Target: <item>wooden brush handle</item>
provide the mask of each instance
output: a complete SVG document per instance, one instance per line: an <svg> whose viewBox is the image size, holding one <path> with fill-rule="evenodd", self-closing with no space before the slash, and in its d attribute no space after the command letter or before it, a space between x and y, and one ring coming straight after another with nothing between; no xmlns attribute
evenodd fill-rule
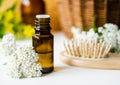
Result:
<svg viewBox="0 0 120 85"><path fill-rule="evenodd" d="M87 58L89 59L83 58L81 58L73 56L67 55L65 51L60 53L60 57L59 57L61 61L65 63L66 64L73 66L81 67L86 68L102 69L116 70L120 70L120 55L112 53L107 54L110 56L108 58L104 58L96 59L92 58L94 59L91 59Z"/></svg>

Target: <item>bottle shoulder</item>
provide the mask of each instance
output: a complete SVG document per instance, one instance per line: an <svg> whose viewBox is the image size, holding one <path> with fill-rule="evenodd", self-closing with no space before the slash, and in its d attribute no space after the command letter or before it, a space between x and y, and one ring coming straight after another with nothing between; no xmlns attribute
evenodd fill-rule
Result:
<svg viewBox="0 0 120 85"><path fill-rule="evenodd" d="M40 34L35 34L34 33L33 38L52 38L55 37L51 34L42 35Z"/></svg>

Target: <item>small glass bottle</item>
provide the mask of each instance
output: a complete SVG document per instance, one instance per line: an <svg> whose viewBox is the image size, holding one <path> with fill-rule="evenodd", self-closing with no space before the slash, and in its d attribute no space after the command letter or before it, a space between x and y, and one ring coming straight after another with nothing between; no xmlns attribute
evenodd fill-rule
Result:
<svg viewBox="0 0 120 85"><path fill-rule="evenodd" d="M47 73L52 72L54 68L53 63L53 57L54 55L53 52L54 54L53 49L53 41L54 43L53 38L53 36L50 31L51 30L50 23L50 16L48 15L36 15L35 26L35 34L33 36L33 46L36 52L37 54L38 52L39 58L38 63L40 63L42 67L42 73Z"/></svg>

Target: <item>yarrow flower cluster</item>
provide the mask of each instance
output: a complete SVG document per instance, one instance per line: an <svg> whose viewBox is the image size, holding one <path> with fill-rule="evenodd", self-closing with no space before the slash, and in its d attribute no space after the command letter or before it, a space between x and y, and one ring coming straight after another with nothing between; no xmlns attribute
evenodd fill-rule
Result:
<svg viewBox="0 0 120 85"><path fill-rule="evenodd" d="M72 28L72 32L74 36L74 38L81 39L85 39L89 40L100 39L104 40L106 43L106 44L111 43L112 45L112 50L113 48L116 52L120 53L120 31L117 25L109 23L107 23L102 27L98 27L98 32L94 32L94 30L92 27L88 32L84 31L80 32L80 30L75 28L75 27ZM100 34L102 35L99 35Z"/></svg>
<svg viewBox="0 0 120 85"><path fill-rule="evenodd" d="M16 44L14 35L13 35L9 33L5 35L4 36L2 40L1 45L2 50L1 50L3 55L6 56L8 56L12 54L16 49Z"/></svg>
<svg viewBox="0 0 120 85"><path fill-rule="evenodd" d="M74 26L72 29L72 32L74 36L74 38L78 39L89 40L95 40L99 38L99 35L97 33L96 34L92 28L87 32L85 31L80 32L80 30L75 28Z"/></svg>
<svg viewBox="0 0 120 85"><path fill-rule="evenodd" d="M41 68L40 64L36 63L37 62L39 58L38 56L33 49L33 47L31 46L27 46L25 45L21 46L17 46L15 40L14 36L11 34L6 34L3 38L2 40L1 47L4 51L5 57L6 55L8 62L7 60L8 73L11 77L16 78L23 78L30 77L28 78L33 77L37 77L41 76L42 72L41 74Z"/></svg>
<svg viewBox="0 0 120 85"><path fill-rule="evenodd" d="M99 33L102 33L101 39L102 37L104 39L106 43L111 43L112 44L112 48L116 49L118 45L118 38L119 36L117 35L120 35L118 32L118 26L113 24L106 24L102 27L99 27L98 30ZM100 32L100 30L101 30L101 31Z"/></svg>

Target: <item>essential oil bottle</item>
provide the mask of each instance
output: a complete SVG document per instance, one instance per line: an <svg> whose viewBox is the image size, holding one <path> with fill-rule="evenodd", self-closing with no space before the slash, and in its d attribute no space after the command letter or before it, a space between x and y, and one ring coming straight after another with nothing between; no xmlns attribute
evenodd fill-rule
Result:
<svg viewBox="0 0 120 85"><path fill-rule="evenodd" d="M54 53L54 49L53 51L54 47L53 49L54 38L50 31L51 30L50 23L50 16L48 15L36 15L35 26L35 35L34 33L32 40L33 38L32 42L33 40L33 46L36 52L39 56L39 59L37 63L40 63L42 67L42 70L41 70L43 74L48 73L53 71L54 67L53 61Z"/></svg>

